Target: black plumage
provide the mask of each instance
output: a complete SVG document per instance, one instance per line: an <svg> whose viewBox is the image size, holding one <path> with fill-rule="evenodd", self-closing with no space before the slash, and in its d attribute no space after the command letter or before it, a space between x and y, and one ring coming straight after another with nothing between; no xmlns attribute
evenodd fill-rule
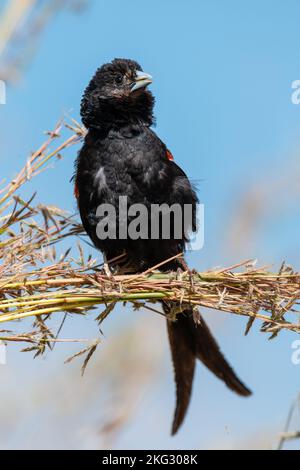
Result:
<svg viewBox="0 0 300 470"><path fill-rule="evenodd" d="M172 159L170 153L165 145L152 130L154 97L147 88L152 79L143 73L140 65L130 60L117 59L99 68L85 91L81 105L82 120L88 131L84 144L77 159L75 180L78 205L83 226L96 247L104 254L107 259L112 259L126 252L126 259L138 273L166 260L184 251L188 237L185 232L180 239L174 236L174 224L171 224L170 239L163 239L161 230L157 239L137 239L123 238L119 236L120 223L118 218L119 198L126 196L128 205L142 204L150 210L153 204L178 204L182 207L189 203L193 208L193 217L190 223L190 230L196 230L196 210L197 196L186 175ZM193 319L192 311L187 305L176 322L167 322L177 390L177 400L172 433L177 431L184 418L190 399L196 358L200 359L214 374L225 382L227 386L237 393L246 396L251 393L237 377L224 358L203 319L197 326ZM116 238L99 239L97 235L97 226L99 219L97 212L98 205L110 203L116 210ZM160 270L175 270L186 268L184 263L180 258L163 265ZM170 313L174 306L164 302L163 307L166 313ZM148 216L149 234L153 219ZM126 222L132 221L134 217L129 215Z"/></svg>

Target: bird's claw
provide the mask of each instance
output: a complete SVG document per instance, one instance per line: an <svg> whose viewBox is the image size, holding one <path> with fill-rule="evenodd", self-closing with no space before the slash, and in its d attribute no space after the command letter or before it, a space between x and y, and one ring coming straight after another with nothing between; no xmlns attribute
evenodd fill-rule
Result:
<svg viewBox="0 0 300 470"><path fill-rule="evenodd" d="M176 280L177 280L181 281L182 279L182 278L184 271L179 267L176 272Z"/></svg>
<svg viewBox="0 0 300 470"><path fill-rule="evenodd" d="M193 307L193 319L196 325L202 324L201 323L201 316L198 308L197 307Z"/></svg>
<svg viewBox="0 0 300 470"><path fill-rule="evenodd" d="M103 265L103 268L105 273L108 278L112 279L113 277L112 271L110 269L109 264L105 261Z"/></svg>

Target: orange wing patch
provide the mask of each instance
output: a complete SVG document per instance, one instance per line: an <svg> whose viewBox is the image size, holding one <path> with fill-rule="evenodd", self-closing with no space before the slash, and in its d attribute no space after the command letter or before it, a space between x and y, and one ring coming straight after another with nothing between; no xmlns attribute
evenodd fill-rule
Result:
<svg viewBox="0 0 300 470"><path fill-rule="evenodd" d="M166 156L169 161L174 161L174 158L171 152L167 149L166 152Z"/></svg>
<svg viewBox="0 0 300 470"><path fill-rule="evenodd" d="M75 183L74 188L74 195L77 200L79 197L79 190L77 184L78 183Z"/></svg>

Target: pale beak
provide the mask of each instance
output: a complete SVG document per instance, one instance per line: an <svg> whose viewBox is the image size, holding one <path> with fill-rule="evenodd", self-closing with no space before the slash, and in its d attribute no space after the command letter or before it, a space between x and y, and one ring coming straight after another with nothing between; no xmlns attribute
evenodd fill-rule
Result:
<svg viewBox="0 0 300 470"><path fill-rule="evenodd" d="M131 90L131 92L138 90L138 89L143 88L147 86L152 83L153 80L151 75L148 74L141 71L137 71L135 80L132 85Z"/></svg>

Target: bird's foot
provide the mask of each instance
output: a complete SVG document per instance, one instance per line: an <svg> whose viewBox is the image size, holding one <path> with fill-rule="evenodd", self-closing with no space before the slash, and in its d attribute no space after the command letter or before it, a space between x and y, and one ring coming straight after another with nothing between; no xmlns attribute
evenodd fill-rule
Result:
<svg viewBox="0 0 300 470"><path fill-rule="evenodd" d="M103 267L101 271L101 275L99 272L99 277L102 277L102 282L103 280L103 275L105 275L110 281L114 281L115 280L113 274L112 269L111 271L110 263L107 259L105 255L103 255Z"/></svg>
<svg viewBox="0 0 300 470"><path fill-rule="evenodd" d="M191 289L194 290L194 276L198 274L197 270L193 268L194 269L190 269L185 260L183 258L181 261L181 266L179 269L183 270L183 272L185 272L188 274L191 286Z"/></svg>
<svg viewBox="0 0 300 470"><path fill-rule="evenodd" d="M194 277L196 273L197 275L197 271L194 269L188 269L187 272L188 277L189 277L191 292L194 292Z"/></svg>
<svg viewBox="0 0 300 470"><path fill-rule="evenodd" d="M201 316L198 308L197 307L193 307L193 319L196 325L202 324L201 323Z"/></svg>
<svg viewBox="0 0 300 470"><path fill-rule="evenodd" d="M105 261L103 265L103 268L105 273L108 278L113 279L113 275L111 270L107 261Z"/></svg>
<svg viewBox="0 0 300 470"><path fill-rule="evenodd" d="M176 275L176 280L182 281L182 279L184 271L183 272L182 268L178 267L180 268L177 268Z"/></svg>

